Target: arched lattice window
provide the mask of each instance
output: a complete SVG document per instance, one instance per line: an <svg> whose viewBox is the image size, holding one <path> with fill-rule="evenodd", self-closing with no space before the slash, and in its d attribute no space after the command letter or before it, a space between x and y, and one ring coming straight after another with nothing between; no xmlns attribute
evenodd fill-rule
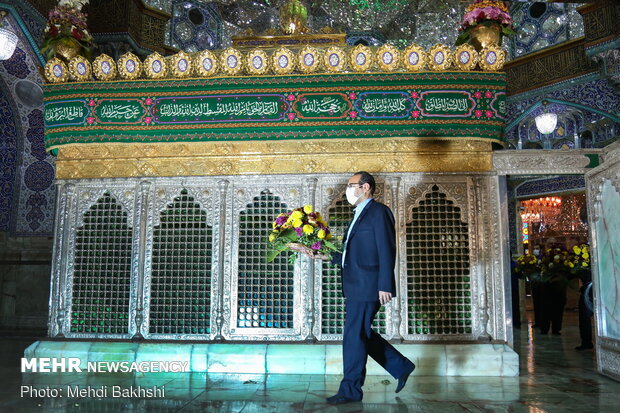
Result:
<svg viewBox="0 0 620 413"><path fill-rule="evenodd" d="M462 221L461 210L435 185L416 206L411 208L406 226L407 288L407 315L408 323L407 330L409 334L431 335L472 334L472 306L468 230L468 224Z"/></svg>
<svg viewBox="0 0 620 413"><path fill-rule="evenodd" d="M213 228L207 224L207 213L184 188L180 194L160 214L160 224L153 229L153 241L152 273L149 317L150 323L149 332L153 334L209 334L211 330L211 282L212 278L211 267L213 248Z"/></svg>
<svg viewBox="0 0 620 413"><path fill-rule="evenodd" d="M271 262L266 262L266 254L269 248L267 236L272 228L272 223L279 214L288 210L287 205L281 202L279 198L266 189L248 205L245 210L240 213L239 220L238 294L237 327L248 328L290 329L294 327L294 278L293 265L288 262L287 254L281 254Z"/></svg>
<svg viewBox="0 0 620 413"><path fill-rule="evenodd" d="M76 230L70 330L72 333L109 334L128 334L132 241L132 229L127 222L127 213L111 194L107 192L84 213L83 224Z"/></svg>

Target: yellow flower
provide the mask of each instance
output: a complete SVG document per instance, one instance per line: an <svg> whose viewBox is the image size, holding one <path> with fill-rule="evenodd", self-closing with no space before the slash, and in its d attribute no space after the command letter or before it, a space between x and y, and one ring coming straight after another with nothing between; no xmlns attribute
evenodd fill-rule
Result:
<svg viewBox="0 0 620 413"><path fill-rule="evenodd" d="M577 245L573 246L573 252L578 255L581 253L581 247L580 249Z"/></svg>
<svg viewBox="0 0 620 413"><path fill-rule="evenodd" d="M568 265L570 268L574 268L574 264L571 262L569 262Z"/></svg>
<svg viewBox="0 0 620 413"><path fill-rule="evenodd" d="M333 238L332 234L327 234L326 238L327 240L331 240Z"/></svg>
<svg viewBox="0 0 620 413"><path fill-rule="evenodd" d="M584 259L588 259L589 258L589 254L586 252L582 254L582 258Z"/></svg>
<svg viewBox="0 0 620 413"><path fill-rule="evenodd" d="M294 219L292 223L293 227L297 228L302 226L303 225L303 221L300 219Z"/></svg>
<svg viewBox="0 0 620 413"><path fill-rule="evenodd" d="M312 205L308 204L303 207L303 211L307 214L309 214L313 212L313 209Z"/></svg>
<svg viewBox="0 0 620 413"><path fill-rule="evenodd" d="M277 234L273 233L269 235L269 242L273 242L275 240L276 236L276 235Z"/></svg>
<svg viewBox="0 0 620 413"><path fill-rule="evenodd" d="M310 225L304 225L302 229L304 233L309 234L313 233L314 229L315 228Z"/></svg>
<svg viewBox="0 0 620 413"><path fill-rule="evenodd" d="M327 236L326 235L325 231L321 229L321 230L318 231L317 235L319 239L323 239Z"/></svg>
<svg viewBox="0 0 620 413"><path fill-rule="evenodd" d="M297 210L293 211L290 217L294 220L297 219L301 219L303 217L303 213L301 211Z"/></svg>
<svg viewBox="0 0 620 413"><path fill-rule="evenodd" d="M582 267L587 267L588 265L588 263L587 262L583 262L582 265Z"/></svg>

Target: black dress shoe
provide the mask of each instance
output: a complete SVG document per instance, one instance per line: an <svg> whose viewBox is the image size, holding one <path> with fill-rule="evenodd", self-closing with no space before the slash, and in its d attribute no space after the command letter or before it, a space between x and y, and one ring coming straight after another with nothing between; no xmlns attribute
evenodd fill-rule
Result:
<svg viewBox="0 0 620 413"><path fill-rule="evenodd" d="M326 400L328 404L336 405L340 404L344 404L354 402L361 401L354 399L350 398L337 394L335 395L327 398Z"/></svg>
<svg viewBox="0 0 620 413"><path fill-rule="evenodd" d="M593 349L593 345L586 345L582 344L582 345L575 347L575 350L580 351L584 350Z"/></svg>
<svg viewBox="0 0 620 413"><path fill-rule="evenodd" d="M412 363L412 364L411 368L398 379L398 383L396 388L395 393L399 393L404 387L406 383L408 378L415 369L415 364Z"/></svg>

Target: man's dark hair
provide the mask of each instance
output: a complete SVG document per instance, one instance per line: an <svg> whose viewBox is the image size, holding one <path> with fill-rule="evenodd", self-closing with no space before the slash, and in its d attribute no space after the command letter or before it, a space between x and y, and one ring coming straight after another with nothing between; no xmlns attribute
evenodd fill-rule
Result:
<svg viewBox="0 0 620 413"><path fill-rule="evenodd" d="M375 188L376 186L374 177L369 173L365 171L359 171L361 172L357 172L353 175L359 175L360 177L359 181L360 185L360 186L366 183L368 183L370 187L370 194L374 196Z"/></svg>

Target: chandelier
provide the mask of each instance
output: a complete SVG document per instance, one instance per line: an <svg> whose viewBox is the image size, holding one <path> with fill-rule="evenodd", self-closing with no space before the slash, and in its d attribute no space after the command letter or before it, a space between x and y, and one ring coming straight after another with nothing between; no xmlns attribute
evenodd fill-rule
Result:
<svg viewBox="0 0 620 413"><path fill-rule="evenodd" d="M541 134L548 134L552 133L555 129L557 124L557 114L553 113L544 113L535 117L536 126L538 130Z"/></svg>
<svg viewBox="0 0 620 413"><path fill-rule="evenodd" d="M520 213L522 222L530 222L532 223L539 222L554 218L559 214L562 201L562 197L543 197L541 198L533 199L521 201L521 213Z"/></svg>
<svg viewBox="0 0 620 413"><path fill-rule="evenodd" d="M539 132L544 135L548 135L554 131L557 125L557 113L552 113L547 111L548 101L544 100L542 103L543 113L535 117L535 121L536 127Z"/></svg>
<svg viewBox="0 0 620 413"><path fill-rule="evenodd" d="M10 58L13 54L15 50L18 40L17 36L12 32L0 26L0 60L6 60ZM2 20L6 15L6 11L0 11L0 24Z"/></svg>

